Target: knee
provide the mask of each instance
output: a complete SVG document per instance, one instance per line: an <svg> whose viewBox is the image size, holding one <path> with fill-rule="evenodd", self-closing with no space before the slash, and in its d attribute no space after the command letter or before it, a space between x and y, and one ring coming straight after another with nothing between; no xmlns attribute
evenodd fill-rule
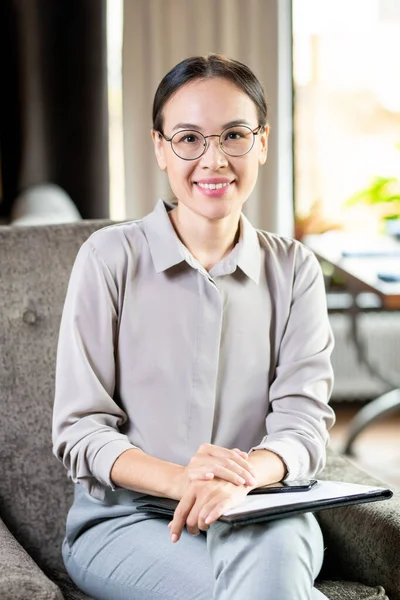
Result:
<svg viewBox="0 0 400 600"><path fill-rule="evenodd" d="M215 554L224 557L223 563L245 555L247 564L252 563L265 563L266 559L270 564L281 565L292 565L294 570L296 565L304 567L316 576L322 566L323 548L323 540L320 528L314 516L309 513L263 523L251 525L235 529L220 523L213 531L214 540L210 544L212 552L214 546Z"/></svg>
<svg viewBox="0 0 400 600"><path fill-rule="evenodd" d="M234 529L223 524L216 524L210 528L208 535L209 549L213 565L217 588L225 593L220 598L242 598L249 597L269 599L278 597L282 599L310 599L314 581L321 567L323 551L322 535L318 524L312 514L307 514Z"/></svg>
<svg viewBox="0 0 400 600"><path fill-rule="evenodd" d="M296 554L309 548L310 552L323 548L323 540L320 528L314 516L310 513L307 513L280 520L272 521L268 524L268 535L264 537L268 538L268 543L273 545L273 547L281 549L286 554Z"/></svg>

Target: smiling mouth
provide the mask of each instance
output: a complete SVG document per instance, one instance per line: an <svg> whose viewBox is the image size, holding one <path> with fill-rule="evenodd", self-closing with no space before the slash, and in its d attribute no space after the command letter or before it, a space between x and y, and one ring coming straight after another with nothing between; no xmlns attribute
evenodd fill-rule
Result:
<svg viewBox="0 0 400 600"><path fill-rule="evenodd" d="M205 189L214 190L221 189L230 185L231 185L232 182L220 183L212 184L214 183L200 183L196 182L196 183L200 188Z"/></svg>

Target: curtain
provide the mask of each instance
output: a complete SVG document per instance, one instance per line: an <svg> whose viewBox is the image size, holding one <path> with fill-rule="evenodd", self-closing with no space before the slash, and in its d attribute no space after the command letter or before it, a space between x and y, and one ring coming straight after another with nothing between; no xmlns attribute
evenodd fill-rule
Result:
<svg viewBox="0 0 400 600"><path fill-rule="evenodd" d="M292 72L291 49L291 0L125 0L124 8L123 59L123 100L126 212L127 218L139 218L151 211L158 198L171 199L171 193L164 173L159 171L155 159L150 135L152 101L157 85L166 72L182 59L192 55L220 52L248 64L260 79L266 92L269 109L270 137L267 163L260 170L259 180L250 200L245 205L245 212L255 226L287 235L293 234L293 168L292 145Z"/></svg>
<svg viewBox="0 0 400 600"><path fill-rule="evenodd" d="M106 18L106 0L2 0L0 4L0 53L1 75L0 124L2 199L0 203L0 217L5 218L9 215L16 197L30 186L45 183L56 183L69 194L83 218L104 218L109 214L107 77Z"/></svg>

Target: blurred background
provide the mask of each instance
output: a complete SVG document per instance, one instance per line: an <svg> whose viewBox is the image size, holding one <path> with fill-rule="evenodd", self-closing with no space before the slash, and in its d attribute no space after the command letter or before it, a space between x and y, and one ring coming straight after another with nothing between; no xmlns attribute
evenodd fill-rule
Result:
<svg viewBox="0 0 400 600"><path fill-rule="evenodd" d="M107 218L118 220L137 219L151 211L158 198L173 200L166 178L156 165L150 136L152 99L160 78L178 62L189 55L221 52L248 64L260 79L266 91L271 131L268 159L245 211L255 226L299 239L313 247L316 237L333 246L363 239L364 246L384 237L398 244L400 216L400 0L2 0L0 7L1 82L0 109L0 224L24 225ZM354 297L338 260L321 260L326 280L329 313L336 340L333 361L336 377L333 400L339 418L332 439L341 448L351 418L374 398L394 387L361 360L353 332ZM381 290L368 284L358 305L357 322L368 359L378 370L400 371L400 323L398 310L387 310ZM388 476L399 479L400 408L361 434L356 445L358 459L374 470L388 464ZM400 298L399 284L389 294ZM400 252L394 251L400 275Z"/></svg>
<svg viewBox="0 0 400 600"><path fill-rule="evenodd" d="M51 182L68 192L83 218L110 216L114 219L139 218L152 208L156 198L171 195L165 177L156 167L150 138L152 97L161 78L172 66L189 55L219 51L249 64L264 85L268 99L271 140L269 159L247 210L255 226L297 236L339 229L352 233L381 232L396 226L400 213L400 0L151 0L29 0L3 0L0 10L2 81L0 128L1 158L0 218L7 223L17 196L30 186Z"/></svg>

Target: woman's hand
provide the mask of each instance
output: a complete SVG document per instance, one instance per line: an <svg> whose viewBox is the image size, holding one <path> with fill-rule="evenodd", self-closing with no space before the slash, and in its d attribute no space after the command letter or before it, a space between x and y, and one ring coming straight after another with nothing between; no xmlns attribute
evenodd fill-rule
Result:
<svg viewBox="0 0 400 600"><path fill-rule="evenodd" d="M193 481L187 489L175 510L173 520L169 523L168 528L170 529L171 539L174 543L178 541L181 535L183 529L186 523L187 530L193 535L198 535L200 530L206 531L210 525L216 521L226 510L236 507L244 500L251 487L243 485L239 486L220 479L215 479L208 481Z"/></svg>
<svg viewBox="0 0 400 600"><path fill-rule="evenodd" d="M255 472L249 463L247 453L236 448L232 450L207 443L203 443L185 468L185 472L188 483L197 480L209 480L214 478L218 478L236 485L256 485Z"/></svg>

